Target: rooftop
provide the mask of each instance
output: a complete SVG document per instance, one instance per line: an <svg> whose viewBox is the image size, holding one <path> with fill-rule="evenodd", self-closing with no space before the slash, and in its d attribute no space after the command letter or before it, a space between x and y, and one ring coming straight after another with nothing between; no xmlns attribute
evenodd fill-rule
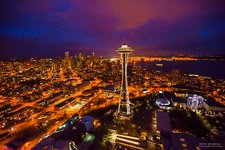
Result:
<svg viewBox="0 0 225 150"><path fill-rule="evenodd" d="M170 118L169 119L169 114L166 112L157 111L157 130L162 131L168 132L172 132Z"/></svg>
<svg viewBox="0 0 225 150"><path fill-rule="evenodd" d="M198 149L196 148L199 144L200 143L204 141L200 139L191 135L182 133L173 133L172 136L171 140L172 142L172 148L178 150L182 150L186 148L187 149Z"/></svg>
<svg viewBox="0 0 225 150"><path fill-rule="evenodd" d="M107 86L103 88L103 90L114 91L115 89L113 85L107 85Z"/></svg>

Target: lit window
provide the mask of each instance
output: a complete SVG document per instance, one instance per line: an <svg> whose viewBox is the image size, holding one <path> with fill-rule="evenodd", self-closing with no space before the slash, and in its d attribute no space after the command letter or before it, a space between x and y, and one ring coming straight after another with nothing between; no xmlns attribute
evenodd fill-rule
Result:
<svg viewBox="0 0 225 150"><path fill-rule="evenodd" d="M181 143L182 142L185 142L185 139L184 138L180 138Z"/></svg>
<svg viewBox="0 0 225 150"><path fill-rule="evenodd" d="M183 143L182 146L183 148L187 148L187 144Z"/></svg>

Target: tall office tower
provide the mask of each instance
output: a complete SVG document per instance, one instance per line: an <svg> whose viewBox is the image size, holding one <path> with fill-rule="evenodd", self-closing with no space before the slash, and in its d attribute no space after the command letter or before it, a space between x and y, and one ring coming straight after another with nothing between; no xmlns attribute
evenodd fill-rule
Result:
<svg viewBox="0 0 225 150"><path fill-rule="evenodd" d="M68 61L69 57L69 51L66 51L65 54L65 59L67 59Z"/></svg>
<svg viewBox="0 0 225 150"><path fill-rule="evenodd" d="M71 60L69 55L69 51L66 51L65 53L65 57L66 63L68 66L68 68L71 68Z"/></svg>
<svg viewBox="0 0 225 150"><path fill-rule="evenodd" d="M134 51L127 45L123 45L116 51L121 55L122 73L122 79L121 83L120 96L118 110L118 115L121 117L127 117L131 115L132 114L131 105L129 98L128 86L127 77L127 71L128 55Z"/></svg>

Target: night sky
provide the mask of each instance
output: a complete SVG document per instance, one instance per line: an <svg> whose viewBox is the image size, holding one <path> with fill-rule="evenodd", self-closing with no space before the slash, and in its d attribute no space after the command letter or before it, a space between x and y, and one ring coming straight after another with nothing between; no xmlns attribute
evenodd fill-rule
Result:
<svg viewBox="0 0 225 150"><path fill-rule="evenodd" d="M134 55L156 55L179 54L225 54L225 1L223 0L134 0L55 0L1 0L0 9L0 59L19 58L42 57L51 57L64 56L64 51L69 50L71 54L76 54L83 51L95 51L97 55L108 56L117 56L115 51L121 44L126 43L135 50Z"/></svg>

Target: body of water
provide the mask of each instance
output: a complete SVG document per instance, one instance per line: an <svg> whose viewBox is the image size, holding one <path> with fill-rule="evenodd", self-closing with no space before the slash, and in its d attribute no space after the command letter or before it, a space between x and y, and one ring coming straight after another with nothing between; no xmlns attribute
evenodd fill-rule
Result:
<svg viewBox="0 0 225 150"><path fill-rule="evenodd" d="M180 70L182 73L187 74L196 74L204 76L208 76L213 78L216 79L225 79L225 61L221 61L205 60L199 60L197 61L160 61L144 62L137 63L140 65L144 68L149 70L150 69L157 70L165 72L170 72L173 70ZM155 64L163 64L163 66L158 66Z"/></svg>

